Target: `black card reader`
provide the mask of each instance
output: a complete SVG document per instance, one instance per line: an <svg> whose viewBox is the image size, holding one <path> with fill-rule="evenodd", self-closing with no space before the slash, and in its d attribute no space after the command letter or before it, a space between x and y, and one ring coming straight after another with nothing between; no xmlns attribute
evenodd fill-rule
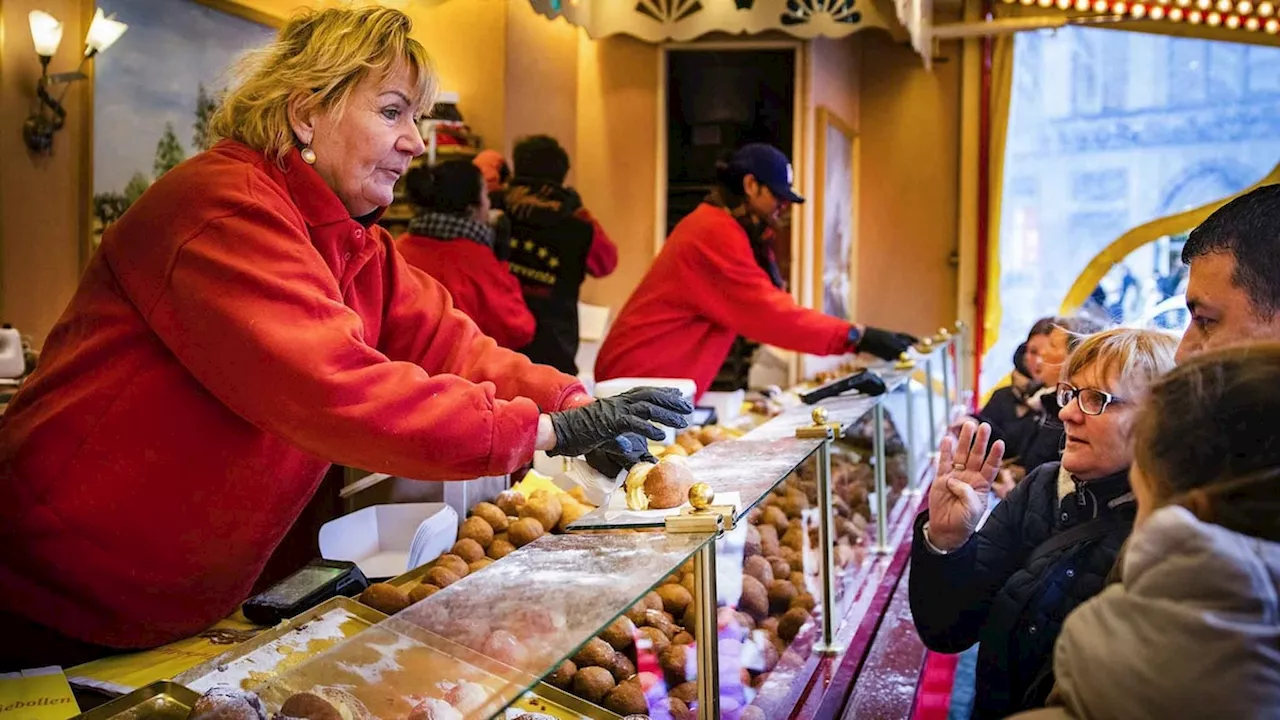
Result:
<svg viewBox="0 0 1280 720"><path fill-rule="evenodd" d="M302 613L329 599L340 595L350 597L362 592L370 584L355 562L319 559L311 561L308 565L261 593L247 600L242 607L245 617L255 624L271 626Z"/></svg>

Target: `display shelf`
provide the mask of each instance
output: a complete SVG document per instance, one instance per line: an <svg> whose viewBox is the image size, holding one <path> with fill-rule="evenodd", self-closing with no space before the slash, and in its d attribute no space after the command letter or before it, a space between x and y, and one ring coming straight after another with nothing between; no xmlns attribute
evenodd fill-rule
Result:
<svg viewBox="0 0 1280 720"><path fill-rule="evenodd" d="M428 698L450 698L466 717L490 717L516 701L569 658L712 539L711 534L619 533L615 534L546 536L479 572L463 578L413 606L252 689L274 710L290 695L324 685L340 685L361 700L378 718L404 718L417 703ZM634 675L634 670L608 673L610 688L618 675Z"/></svg>
<svg viewBox="0 0 1280 720"><path fill-rule="evenodd" d="M909 357L876 368L888 390L879 397L835 397L821 403L822 414L796 402L740 439L716 441L687 458L694 477L718 494L737 493L740 502L729 523L716 513L702 512L696 532L678 532L663 519L619 521L600 508L568 523L571 534L542 536L492 563L473 561L463 577L334 647L299 657L294 665L253 685L273 710L291 694L321 685L345 687L381 719L403 720L419 702L443 701L465 718L501 717L504 708L543 709L555 717L612 717L644 712L652 718L699 716L741 720L781 717L832 717L833 702L842 706L865 663L878 661L872 645L900 585L914 515L923 499L917 486L961 388L954 362L943 364L956 339L942 336Z"/></svg>

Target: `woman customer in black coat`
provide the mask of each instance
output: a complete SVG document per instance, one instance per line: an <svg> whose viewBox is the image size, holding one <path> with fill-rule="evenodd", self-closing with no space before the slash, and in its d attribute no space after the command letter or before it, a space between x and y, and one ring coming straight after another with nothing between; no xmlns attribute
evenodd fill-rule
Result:
<svg viewBox="0 0 1280 720"><path fill-rule="evenodd" d="M1031 473L993 512L978 531L1004 451L1004 442L996 441L988 450L991 428L967 422L958 439L944 438L936 478L930 490L929 507L916 521L909 586L911 606L917 630L930 650L955 653L980 643L974 718L997 718L1042 705L1053 683L1051 652L1062 621L1072 609L1102 589L1107 574L1131 528L1135 508L1126 473L1133 457L1129 436L1135 410L1133 402L1151 381L1173 367L1177 339L1156 331L1117 329L1089 337L1070 355L1057 388L1067 440L1061 464L1049 462Z"/></svg>

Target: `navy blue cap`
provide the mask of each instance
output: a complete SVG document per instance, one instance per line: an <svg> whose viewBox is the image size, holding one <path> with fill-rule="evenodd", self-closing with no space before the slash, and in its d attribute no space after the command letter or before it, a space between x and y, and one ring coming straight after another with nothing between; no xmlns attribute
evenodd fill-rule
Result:
<svg viewBox="0 0 1280 720"><path fill-rule="evenodd" d="M732 156L731 163L754 176L757 181L767 186L778 199L803 204L806 200L792 189L793 175L791 163L781 151L767 143L750 143L741 148Z"/></svg>

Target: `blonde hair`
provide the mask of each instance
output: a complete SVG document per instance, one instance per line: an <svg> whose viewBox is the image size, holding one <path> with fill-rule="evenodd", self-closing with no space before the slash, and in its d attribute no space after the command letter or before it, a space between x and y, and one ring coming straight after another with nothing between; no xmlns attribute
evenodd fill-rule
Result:
<svg viewBox="0 0 1280 720"><path fill-rule="evenodd" d="M436 96L436 80L424 47L410 36L413 21L399 10L374 6L361 8L336 8L299 11L280 30L274 43L246 54L232 70L235 80L208 124L211 139L235 139L281 162L296 142L289 118L289 104L301 95L304 99L299 109L342 112L356 85L371 73L383 78L404 62L415 78L420 113L428 111Z"/></svg>
<svg viewBox="0 0 1280 720"><path fill-rule="evenodd" d="M1178 343L1177 337L1164 332L1144 329L1117 328L1086 336L1069 356L1063 368L1063 378L1069 378L1088 368L1093 368L1101 380L1114 372L1116 382L1132 393L1142 392L1153 381L1173 369L1175 365L1174 357Z"/></svg>

